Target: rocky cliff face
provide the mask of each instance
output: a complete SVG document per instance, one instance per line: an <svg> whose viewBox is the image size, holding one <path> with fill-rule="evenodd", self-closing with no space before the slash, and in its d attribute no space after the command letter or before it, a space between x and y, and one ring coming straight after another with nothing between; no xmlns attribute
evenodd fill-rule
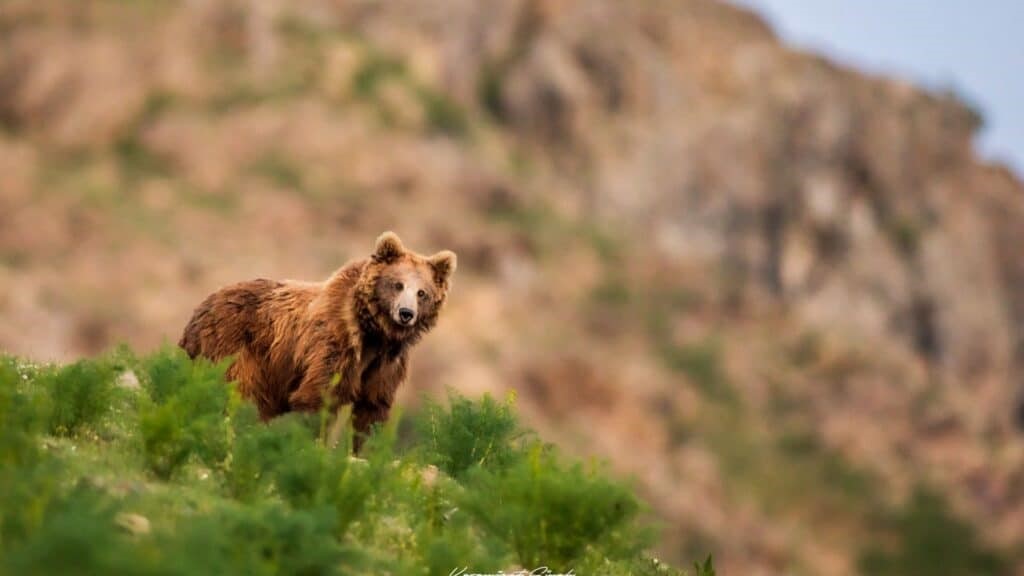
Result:
<svg viewBox="0 0 1024 576"><path fill-rule="evenodd" d="M144 347L175 338L195 302L217 285L252 276L323 277L346 258L362 254L379 230L392 227L422 251L449 246L460 253L460 276L447 318L419 352L411 404L418 390L519 391L521 407L541 430L578 451L599 454L638 479L666 526L662 550L681 559L713 549L725 573L854 574L880 514L897 509L913 487L924 484L946 494L956 512L974 520L986 544L1005 549L1012 563L1024 535L1024 482L1020 398L1024 385L1024 188L1012 174L975 158L971 141L982 120L952 94L931 94L896 79L869 77L785 47L758 17L718 1L297 2L10 2L0 7L0 123L0 347L43 358L90 353L123 339Z"/></svg>

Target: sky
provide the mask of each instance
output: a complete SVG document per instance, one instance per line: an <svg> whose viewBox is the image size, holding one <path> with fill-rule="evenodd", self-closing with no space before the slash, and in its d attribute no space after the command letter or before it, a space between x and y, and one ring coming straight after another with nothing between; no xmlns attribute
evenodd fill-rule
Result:
<svg viewBox="0 0 1024 576"><path fill-rule="evenodd" d="M1024 0L731 0L762 13L787 43L823 54L838 62L871 72L904 77L931 89L952 89L983 114L986 122L977 144L982 157L1010 165L1018 175L1024 176Z"/></svg>

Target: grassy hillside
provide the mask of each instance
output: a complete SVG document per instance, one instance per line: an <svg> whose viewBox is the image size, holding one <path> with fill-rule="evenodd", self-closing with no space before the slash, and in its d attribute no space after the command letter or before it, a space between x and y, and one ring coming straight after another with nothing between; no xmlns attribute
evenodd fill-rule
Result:
<svg viewBox="0 0 1024 576"><path fill-rule="evenodd" d="M485 396L479 403L453 395L446 406L430 404L407 425L393 422L371 439L362 460L349 458L349 436L327 425L327 417L290 415L263 425L250 404L241 400L223 382L223 366L191 361L179 351L167 349L141 359L125 351L64 366L36 366L5 357L0 365L0 574L447 574L465 566L471 574L540 566L583 574L683 574L644 554L652 533L641 519L643 508L629 487L605 476L598 466L570 462L517 424L512 398L501 402ZM713 574L709 564L698 567L698 574Z"/></svg>

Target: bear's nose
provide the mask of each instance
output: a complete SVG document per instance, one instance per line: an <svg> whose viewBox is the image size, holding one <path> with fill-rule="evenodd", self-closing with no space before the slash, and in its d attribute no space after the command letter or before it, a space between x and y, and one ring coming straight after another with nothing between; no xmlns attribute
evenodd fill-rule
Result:
<svg viewBox="0 0 1024 576"><path fill-rule="evenodd" d="M413 319L415 315L414 311L408 308L400 308L399 313L398 312L400 321L404 324L409 324Z"/></svg>

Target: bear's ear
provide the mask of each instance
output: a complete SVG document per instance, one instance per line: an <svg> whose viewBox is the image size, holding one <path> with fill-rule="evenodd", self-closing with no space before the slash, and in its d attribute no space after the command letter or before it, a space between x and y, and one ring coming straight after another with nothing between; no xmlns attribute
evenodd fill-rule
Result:
<svg viewBox="0 0 1024 576"><path fill-rule="evenodd" d="M379 236L376 241L374 252L372 256L373 260L380 263L389 263L393 262L406 253L401 241L394 232L388 231Z"/></svg>
<svg viewBox="0 0 1024 576"><path fill-rule="evenodd" d="M449 250L443 250L428 258L428 262L434 271L436 283L443 285L447 284L451 276L457 268L457 257L455 253Z"/></svg>

